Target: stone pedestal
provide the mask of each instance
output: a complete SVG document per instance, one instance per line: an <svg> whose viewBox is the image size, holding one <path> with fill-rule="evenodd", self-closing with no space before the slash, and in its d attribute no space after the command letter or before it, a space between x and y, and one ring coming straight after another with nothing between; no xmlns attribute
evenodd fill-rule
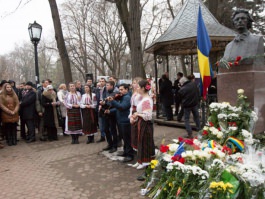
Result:
<svg viewBox="0 0 265 199"><path fill-rule="evenodd" d="M219 68L219 73L217 77L218 102L228 102L232 105L236 105L237 95L237 89L242 89L246 92L244 94L248 97L249 103L250 101L252 108L258 110L258 120L256 124L255 133L265 132L265 66L254 67L253 65L241 65L237 66L234 66L230 69L223 68Z"/></svg>

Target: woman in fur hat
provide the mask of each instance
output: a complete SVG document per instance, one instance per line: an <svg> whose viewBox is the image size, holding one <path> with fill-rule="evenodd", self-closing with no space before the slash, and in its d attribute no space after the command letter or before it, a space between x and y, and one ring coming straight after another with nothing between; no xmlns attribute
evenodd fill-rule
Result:
<svg viewBox="0 0 265 199"><path fill-rule="evenodd" d="M52 85L48 85L47 88L47 90L43 92L41 101L44 108L44 117L43 115L44 121L44 127L48 128L47 129L48 139L49 141L58 140L57 132L57 128L59 127L58 115L57 108L55 107L59 107L60 103L60 102L57 101L57 99L55 91L53 89Z"/></svg>
<svg viewBox="0 0 265 199"><path fill-rule="evenodd" d="M7 139L7 143L9 146L18 144L17 143L17 131L16 126L17 128L17 123L19 120L18 109L19 111L19 101L17 96L12 87L9 83L5 83L2 89L2 91L0 97L0 105L2 110L1 114L3 126L6 132Z"/></svg>

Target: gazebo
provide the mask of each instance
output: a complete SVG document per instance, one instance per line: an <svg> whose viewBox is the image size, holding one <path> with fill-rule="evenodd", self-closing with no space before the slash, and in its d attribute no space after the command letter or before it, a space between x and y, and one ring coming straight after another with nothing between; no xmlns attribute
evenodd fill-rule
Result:
<svg viewBox="0 0 265 199"><path fill-rule="evenodd" d="M234 38L235 34L232 30L220 24L214 16L210 12L207 7L203 4L201 0L186 0L185 4L182 7L164 34L162 35L149 46L145 50L145 52L154 54L155 66L156 92L158 94L157 75L158 77L157 58L159 56L165 56L166 58L167 71L169 71L169 63L168 56L189 55L191 59L191 67L193 72L193 55L197 53L197 23L199 6L201 7L203 19L207 29L210 38L212 43L211 53L221 51L223 51L228 42L229 42ZM157 112L156 116L158 119L159 110L158 103L157 105Z"/></svg>

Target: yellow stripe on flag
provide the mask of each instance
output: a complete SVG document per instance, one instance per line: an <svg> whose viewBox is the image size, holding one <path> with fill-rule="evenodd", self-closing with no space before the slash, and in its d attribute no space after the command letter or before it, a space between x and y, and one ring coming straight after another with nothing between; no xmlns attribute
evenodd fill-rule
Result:
<svg viewBox="0 0 265 199"><path fill-rule="evenodd" d="M207 76L211 76L210 71L209 61L208 57L202 54L199 49L197 49L198 53L198 59L200 72L203 84L204 82L204 77Z"/></svg>

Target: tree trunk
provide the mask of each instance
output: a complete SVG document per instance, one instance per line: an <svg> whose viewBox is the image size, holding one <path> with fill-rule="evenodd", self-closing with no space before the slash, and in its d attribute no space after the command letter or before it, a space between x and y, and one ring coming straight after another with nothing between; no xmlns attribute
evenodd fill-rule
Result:
<svg viewBox="0 0 265 199"><path fill-rule="evenodd" d="M73 82L72 81L72 75L71 70L69 57L67 52L63 35L59 13L57 5L56 0L48 0L50 5L53 22L54 26L55 34L55 38L57 42L57 47L59 51L60 56L62 63L65 81L65 83Z"/></svg>
<svg viewBox="0 0 265 199"><path fill-rule="evenodd" d="M143 66L143 60L142 47L141 40L140 21L141 17L140 0L129 0L129 4L130 8L129 7L130 12L129 19L131 27L130 26L131 52L131 56L132 72L132 76L133 78L139 76L145 78L145 72Z"/></svg>

